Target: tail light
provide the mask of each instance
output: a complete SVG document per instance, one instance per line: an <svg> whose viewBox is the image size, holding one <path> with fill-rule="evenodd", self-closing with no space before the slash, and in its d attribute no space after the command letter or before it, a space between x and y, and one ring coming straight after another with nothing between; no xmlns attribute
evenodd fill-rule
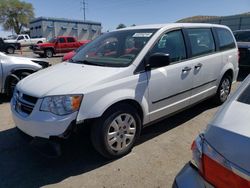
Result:
<svg viewBox="0 0 250 188"><path fill-rule="evenodd" d="M209 145L202 135L201 135L194 141L192 145L193 157L193 161L199 170L200 173L206 181L218 188L229 188L227 187L236 188L250 188L250 174L237 166L226 159L218 152L212 147Z"/></svg>

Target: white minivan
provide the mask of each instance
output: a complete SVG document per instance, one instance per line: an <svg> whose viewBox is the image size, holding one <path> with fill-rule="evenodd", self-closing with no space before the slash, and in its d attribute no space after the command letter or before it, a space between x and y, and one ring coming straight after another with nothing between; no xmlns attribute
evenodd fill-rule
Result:
<svg viewBox="0 0 250 188"><path fill-rule="evenodd" d="M61 63L34 74L22 80L16 87L11 103L11 108L15 124L20 130L35 138L50 140L54 138L67 138L72 131L78 126L91 125L91 139L95 148L99 153L108 158L120 157L130 152L143 127L212 96L219 103L223 103L227 98L230 92L232 82L236 80L238 72L238 54L237 45L230 29L226 26L207 24L183 24L178 23L174 24L136 26L106 33L97 38L76 54L70 61Z"/></svg>

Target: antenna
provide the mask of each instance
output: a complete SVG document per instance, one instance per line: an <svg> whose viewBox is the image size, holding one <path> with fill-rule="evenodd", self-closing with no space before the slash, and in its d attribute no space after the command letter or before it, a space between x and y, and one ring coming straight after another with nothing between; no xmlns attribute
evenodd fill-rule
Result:
<svg viewBox="0 0 250 188"><path fill-rule="evenodd" d="M82 0L81 3L82 7L81 8L83 12L84 16L84 22L86 19L86 8L87 2L86 4L85 0Z"/></svg>

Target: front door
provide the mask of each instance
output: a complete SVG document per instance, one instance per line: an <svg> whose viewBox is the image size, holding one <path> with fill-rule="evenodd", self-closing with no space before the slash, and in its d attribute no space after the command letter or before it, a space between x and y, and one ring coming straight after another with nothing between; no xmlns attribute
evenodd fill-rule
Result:
<svg viewBox="0 0 250 188"><path fill-rule="evenodd" d="M182 30L174 30L176 31L171 31L164 34L155 45L150 52L151 55L155 53L162 53L169 54L170 58L170 64L167 66L148 71L147 74L148 78L149 100L150 121L152 121L160 118L184 108L189 105L189 100L193 83L192 65L186 60L187 56L185 44L183 35Z"/></svg>
<svg viewBox="0 0 250 188"><path fill-rule="evenodd" d="M67 45L65 38L59 38L57 41L55 48L57 54L58 53L64 53L66 48L67 48L66 44Z"/></svg>

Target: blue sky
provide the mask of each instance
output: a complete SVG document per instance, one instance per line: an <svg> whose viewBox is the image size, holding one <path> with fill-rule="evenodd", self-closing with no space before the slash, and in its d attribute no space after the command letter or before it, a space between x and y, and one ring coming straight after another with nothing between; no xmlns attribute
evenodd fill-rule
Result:
<svg viewBox="0 0 250 188"><path fill-rule="evenodd" d="M156 23L166 23L173 22L186 17L198 15L212 15L221 16L237 14L245 12L250 12L250 0L85 0L87 4L86 15L86 20L101 22L103 27L103 31L114 30L120 22L128 26L134 24L138 25ZM76 19L80 20L83 19L83 13L81 9L81 0L21 0L33 4L36 17L44 16L49 17ZM0 36L6 35L0 27Z"/></svg>

